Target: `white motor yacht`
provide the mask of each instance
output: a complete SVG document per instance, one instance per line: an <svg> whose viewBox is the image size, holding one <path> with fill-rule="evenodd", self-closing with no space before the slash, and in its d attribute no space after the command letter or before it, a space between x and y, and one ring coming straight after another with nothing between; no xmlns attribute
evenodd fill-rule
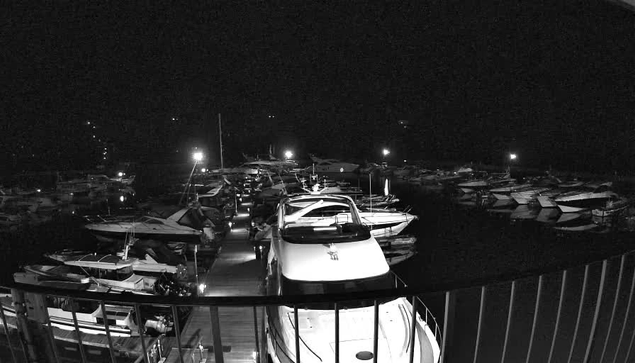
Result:
<svg viewBox="0 0 635 363"><path fill-rule="evenodd" d="M350 173L354 172L359 169L360 165L359 164L349 163L334 159L323 159L310 155L313 162L313 166L308 167L307 170L319 173Z"/></svg>
<svg viewBox="0 0 635 363"><path fill-rule="evenodd" d="M379 244L363 224L352 199L343 196L321 195L304 195L285 199L278 205L278 228L274 234L267 262L267 292L277 295L292 295L341 293L352 294L356 292L392 289L396 284ZM350 362L375 358L382 362L408 362L412 352L417 363L437 363L440 356L440 346L435 336L436 324L429 325L417 313L415 336L410 334L413 316L411 303L406 298L385 298L378 301L381 314L377 323L374 319L374 300L364 300L339 304L339 361L334 356L335 309L332 303L303 303L295 309L291 306L266 306L265 315L267 351L272 363L291 362ZM338 212L318 221L295 213L318 203ZM373 356L373 332L375 323L379 324L377 357ZM300 344L298 357L295 342L298 333Z"/></svg>
<svg viewBox="0 0 635 363"><path fill-rule="evenodd" d="M166 218L162 218L151 216L144 216L137 219L131 218L114 218L110 219L93 217L88 217L89 221L94 222L84 226L93 233L96 237L106 240L125 240L128 235L133 234L137 238L170 241L177 241L195 243L200 243L205 241L214 239L213 224L203 213L199 208L184 208Z"/></svg>
<svg viewBox="0 0 635 363"><path fill-rule="evenodd" d="M573 191L561 194L553 200L557 203L559 209L564 213L578 212L603 206L609 199L617 199L618 195L610 190L611 183L605 183L592 190L583 190Z"/></svg>

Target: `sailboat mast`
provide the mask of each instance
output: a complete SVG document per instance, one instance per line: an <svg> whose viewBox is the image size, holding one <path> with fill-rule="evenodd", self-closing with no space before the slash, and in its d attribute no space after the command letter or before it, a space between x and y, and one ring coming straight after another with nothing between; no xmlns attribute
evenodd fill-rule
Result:
<svg viewBox="0 0 635 363"><path fill-rule="evenodd" d="M219 139L220 147L220 154L221 170L223 170L224 169L223 154L222 133L221 114L220 112L218 115Z"/></svg>

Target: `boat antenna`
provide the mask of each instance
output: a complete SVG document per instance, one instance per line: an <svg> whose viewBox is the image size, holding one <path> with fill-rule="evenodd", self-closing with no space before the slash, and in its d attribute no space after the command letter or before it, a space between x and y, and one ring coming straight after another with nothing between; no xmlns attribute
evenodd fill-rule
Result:
<svg viewBox="0 0 635 363"><path fill-rule="evenodd" d="M369 196L370 206L370 210L372 210L372 172L370 172L369 175Z"/></svg>

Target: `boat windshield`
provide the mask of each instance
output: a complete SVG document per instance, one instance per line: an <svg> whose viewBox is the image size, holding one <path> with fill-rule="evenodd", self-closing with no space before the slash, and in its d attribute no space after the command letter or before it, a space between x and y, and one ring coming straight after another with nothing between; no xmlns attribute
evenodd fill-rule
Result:
<svg viewBox="0 0 635 363"><path fill-rule="evenodd" d="M321 294L348 294L358 292L366 291L387 290L395 288L395 280L393 275L390 271L384 274L368 278L360 279L333 281L307 281L293 280L282 276L281 281L281 289L282 295L298 295ZM348 301L339 304L341 308L355 308L371 306L375 303L373 299ZM327 303L311 303L304 306L308 309L321 310L334 309L332 301ZM379 303L387 302L395 298L389 297L390 298L378 299Z"/></svg>
<svg viewBox="0 0 635 363"><path fill-rule="evenodd" d="M84 275L89 275L90 277L109 280L122 281L128 278L133 275L133 271L132 266L129 266L118 269L107 269L83 267L75 266L74 272Z"/></svg>
<svg viewBox="0 0 635 363"><path fill-rule="evenodd" d="M309 226L289 225L281 231L281 236L286 242L299 244L334 243L340 243L362 241L371 238L370 229L364 225L352 223L346 223L342 224L335 224L327 226Z"/></svg>

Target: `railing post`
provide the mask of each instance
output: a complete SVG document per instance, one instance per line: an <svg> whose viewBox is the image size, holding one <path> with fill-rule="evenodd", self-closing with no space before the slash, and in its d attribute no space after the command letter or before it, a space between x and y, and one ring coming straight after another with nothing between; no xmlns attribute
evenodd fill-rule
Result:
<svg viewBox="0 0 635 363"><path fill-rule="evenodd" d="M476 363L478 355L479 349L481 331L484 312L487 287L485 285L481 287L480 302L479 309L479 313L476 338L474 352L473 363Z"/></svg>
<svg viewBox="0 0 635 363"><path fill-rule="evenodd" d="M413 295L412 298L412 310L411 315L412 313L412 318L410 330L410 337L409 342L410 350L409 363L414 363L415 340L417 321L416 316L417 318L417 297Z"/></svg>
<svg viewBox="0 0 635 363"><path fill-rule="evenodd" d="M379 322L379 305L378 300L374 299L374 316L373 345L373 363L377 363L378 359L377 354L378 356L378 344Z"/></svg>
<svg viewBox="0 0 635 363"><path fill-rule="evenodd" d="M538 284L536 296L536 300L532 325L529 344L526 359L526 363L528 363L531 355L531 351L533 346L534 337L538 318L540 303L541 296L543 284L543 275L539 275Z"/></svg>
<svg viewBox="0 0 635 363"><path fill-rule="evenodd" d="M11 342L9 329L4 311L4 307L0 306L0 317L2 320L3 325L9 349L12 357L12 362L17 363L18 362L16 358L12 343Z"/></svg>
<svg viewBox="0 0 635 363"><path fill-rule="evenodd" d="M50 343L52 347L52 351L56 362L59 362L59 354L57 350L57 348L54 331L50 320L50 316L48 312L48 309L49 308L45 307L42 309L48 329L48 334L50 338ZM46 296L44 296L44 301L46 301Z"/></svg>
<svg viewBox="0 0 635 363"><path fill-rule="evenodd" d="M267 322L266 311L267 307L265 305L263 308L263 312L261 315L261 341L262 341L260 354L261 360L261 362L268 362L268 353L267 336L267 332L265 326Z"/></svg>
<svg viewBox="0 0 635 363"><path fill-rule="evenodd" d="M450 345L449 342L451 338L449 335L451 330L453 331L455 303L455 291L447 291L445 294L445 300L444 323L444 328L442 334L442 340L441 355L439 363L444 363L445 357L446 347Z"/></svg>
<svg viewBox="0 0 635 363"><path fill-rule="evenodd" d="M601 354L598 362L602 363L603 359L605 355L609 339L613 324L618 301L619 301L619 295L621 288L622 283L625 264L626 254L622 254L620 261L620 266L614 301L608 327L606 336Z"/></svg>
<svg viewBox="0 0 635 363"><path fill-rule="evenodd" d="M102 315L104 322L104 326L107 338L112 363L116 363L116 358L113 344L108 321L107 314L104 301L102 301L104 300L100 301L100 307L102 314Z"/></svg>
<svg viewBox="0 0 635 363"><path fill-rule="evenodd" d="M336 301L334 304L335 324L335 363L339 363L340 337L339 330L339 305Z"/></svg>
<svg viewBox="0 0 635 363"><path fill-rule="evenodd" d="M145 327L142 320L142 317L139 304L135 302L134 306L137 322L138 331L142 348L143 354L143 359L144 363L149 363L148 360L147 347L145 341Z"/></svg>
<svg viewBox="0 0 635 363"><path fill-rule="evenodd" d="M220 329L220 323L218 306L210 306L210 314L213 343L215 363L224 363L224 355L221 336Z"/></svg>
<svg viewBox="0 0 635 363"><path fill-rule="evenodd" d="M261 363L260 350L259 335L257 319L257 308L254 304L253 309L254 330L255 337L256 351L256 363Z"/></svg>
<svg viewBox="0 0 635 363"><path fill-rule="evenodd" d="M77 318L75 304L75 300L71 298L68 298L68 301L71 307L72 316L76 335L77 337L80 354L83 363L87 363L87 360L83 344L83 341L81 335L82 334L79 328Z"/></svg>
<svg viewBox="0 0 635 363"><path fill-rule="evenodd" d="M568 271L564 270L562 274L561 286L560 293L559 302L556 316L556 320L552 337L552 341L551 343L550 350L548 358L547 363L550 363L552 358L558 331L561 315L562 309L564 302L564 297L566 285Z"/></svg>
<svg viewBox="0 0 635 363"><path fill-rule="evenodd" d="M593 318L591 330L584 358L583 363L588 363L594 342L597 325L597 322L601 307L604 287L605 286L606 274L608 266L608 259L603 261L598 293L597 296L595 310Z"/></svg>
<svg viewBox="0 0 635 363"><path fill-rule="evenodd" d="M299 323L298 310L297 305L294 305L294 316L295 338L295 351L296 359L295 363L300 363L300 342Z"/></svg>
<svg viewBox="0 0 635 363"><path fill-rule="evenodd" d="M585 298L586 291L588 282L588 277L590 266L588 263L585 267L583 282L579 307L577 317L570 349L568 358L567 363L571 363L572 358L574 350L582 314Z"/></svg>
<svg viewBox="0 0 635 363"><path fill-rule="evenodd" d="M511 289L509 303L509 307L507 321L505 334L502 353L501 359L501 363L504 363L507 347L509 336L509 332L510 330L513 311L514 302L516 285L516 280L514 280L511 285Z"/></svg>
<svg viewBox="0 0 635 363"><path fill-rule="evenodd" d="M180 330L179 317L178 310L176 305L172 305L172 307L171 308L174 322L175 338L177 343L177 347L179 356L179 361L180 363L184 363L183 358L182 346L181 339Z"/></svg>
<svg viewBox="0 0 635 363"><path fill-rule="evenodd" d="M37 350L35 346L26 315L26 306L24 294L21 290L15 289L11 289L12 298L16 316L16 324L25 357L27 362L38 361Z"/></svg>
<svg viewBox="0 0 635 363"><path fill-rule="evenodd" d="M627 308L624 317L624 322L623 322L615 352L612 363L615 363L620 349L624 334L630 311L632 301L633 293L635 289L635 268L633 272L630 290L627 304Z"/></svg>

